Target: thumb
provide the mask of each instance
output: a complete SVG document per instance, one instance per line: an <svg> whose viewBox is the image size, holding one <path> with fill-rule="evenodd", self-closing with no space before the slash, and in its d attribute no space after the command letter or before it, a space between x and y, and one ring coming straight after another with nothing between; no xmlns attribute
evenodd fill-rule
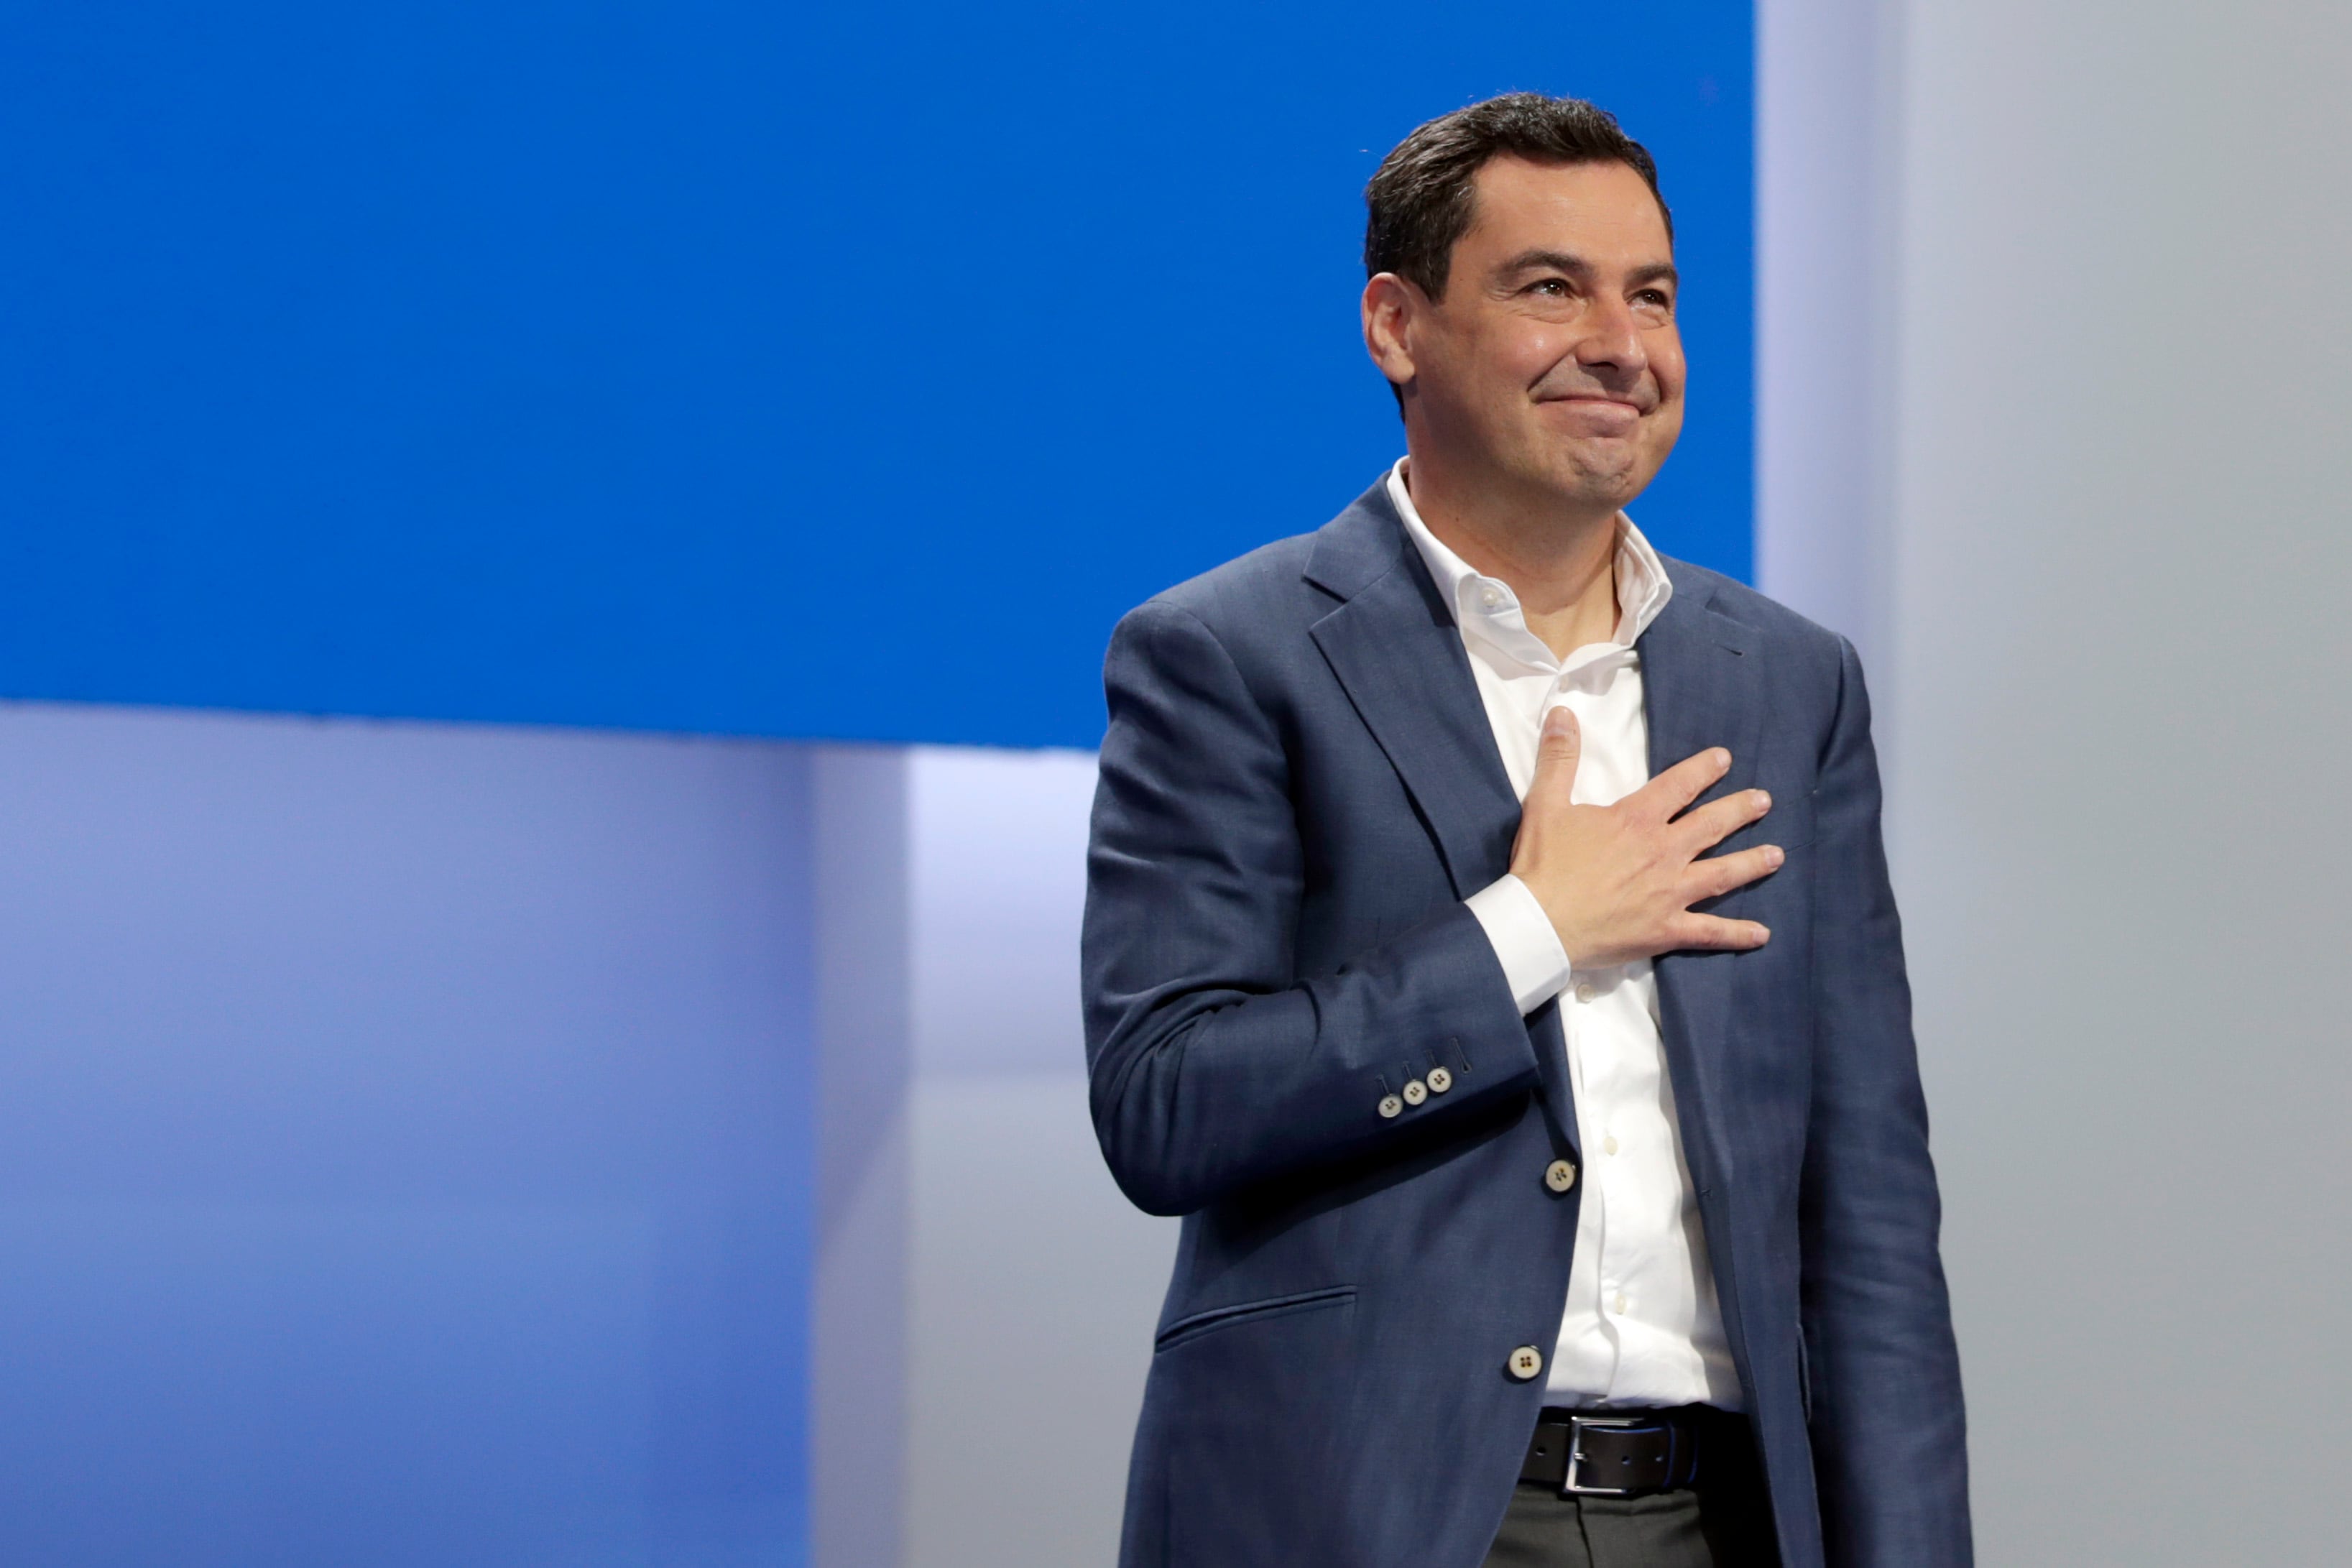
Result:
<svg viewBox="0 0 2352 1568"><path fill-rule="evenodd" d="M1580 755L1580 731L1573 711L1563 703L1551 708L1544 716L1540 732L1535 770L1528 790L1528 795L1553 795L1563 804L1568 800L1575 780Z"/></svg>

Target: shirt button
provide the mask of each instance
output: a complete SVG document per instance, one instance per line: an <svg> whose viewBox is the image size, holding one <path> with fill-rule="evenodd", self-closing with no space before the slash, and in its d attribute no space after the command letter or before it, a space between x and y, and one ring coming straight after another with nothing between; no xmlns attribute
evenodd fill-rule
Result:
<svg viewBox="0 0 2352 1568"><path fill-rule="evenodd" d="M1429 1092L1441 1095L1450 1089L1454 1079L1449 1069L1441 1066L1433 1068L1426 1076L1426 1082Z"/></svg>
<svg viewBox="0 0 2352 1568"><path fill-rule="evenodd" d="M1582 981L1576 984L1574 994L1577 1001L1589 1004L1596 999L1598 993L1596 985L1591 981Z"/></svg>
<svg viewBox="0 0 2352 1568"><path fill-rule="evenodd" d="M1497 609L1504 604L1503 595L1496 588L1488 584L1480 588L1478 595L1478 602L1483 608L1490 611Z"/></svg>
<svg viewBox="0 0 2352 1568"><path fill-rule="evenodd" d="M1535 1346L1520 1346L1512 1351L1507 1365L1511 1377L1522 1382L1531 1380L1541 1372L1543 1362L1539 1352Z"/></svg>
<svg viewBox="0 0 2352 1568"><path fill-rule="evenodd" d="M1577 1176L1577 1168L1570 1161L1562 1159L1552 1162L1545 1172L1545 1184L1554 1193L1565 1193L1572 1187Z"/></svg>
<svg viewBox="0 0 2352 1568"><path fill-rule="evenodd" d="M1622 1316L1627 1312L1629 1306L1628 1297L1621 1293L1614 1298L1613 1306L1615 1312Z"/></svg>
<svg viewBox="0 0 2352 1568"><path fill-rule="evenodd" d="M1397 1095L1391 1094L1382 1098L1378 1104L1379 1114L1385 1119L1392 1119L1400 1115L1403 1108L1403 1102Z"/></svg>
<svg viewBox="0 0 2352 1568"><path fill-rule="evenodd" d="M1421 1079L1414 1079L1407 1082L1402 1090L1402 1099L1407 1105L1419 1106L1426 1100L1429 1091L1427 1087Z"/></svg>
<svg viewBox="0 0 2352 1568"><path fill-rule="evenodd" d="M1619 1151L1618 1142L1613 1135L1609 1135L1604 1138L1603 1145L1604 1151L1607 1154L1615 1155Z"/></svg>

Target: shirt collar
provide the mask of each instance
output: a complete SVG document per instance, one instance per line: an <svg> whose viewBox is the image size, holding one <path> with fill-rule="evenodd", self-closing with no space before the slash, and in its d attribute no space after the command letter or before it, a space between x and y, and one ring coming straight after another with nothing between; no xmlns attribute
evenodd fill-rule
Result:
<svg viewBox="0 0 2352 1568"><path fill-rule="evenodd" d="M1416 510L1404 479L1406 458L1401 458L1388 473L1387 490L1438 587L1454 611L1458 626L1475 636L1483 630L1499 639L1533 638L1525 626L1515 593L1506 583L1475 571L1433 534ZM1630 648L1663 611L1671 596L1672 585L1660 557L1628 516L1617 514L1617 542L1613 566L1620 616L1613 642Z"/></svg>

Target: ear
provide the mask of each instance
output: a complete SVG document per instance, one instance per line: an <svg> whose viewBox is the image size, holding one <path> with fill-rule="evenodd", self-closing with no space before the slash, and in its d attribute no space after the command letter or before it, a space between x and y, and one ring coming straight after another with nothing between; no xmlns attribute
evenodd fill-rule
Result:
<svg viewBox="0 0 2352 1568"><path fill-rule="evenodd" d="M1418 286L1394 273L1382 271L1367 282L1361 300L1362 329L1368 353L1385 377L1400 389L1412 383L1416 374L1411 348L1414 327L1431 305Z"/></svg>

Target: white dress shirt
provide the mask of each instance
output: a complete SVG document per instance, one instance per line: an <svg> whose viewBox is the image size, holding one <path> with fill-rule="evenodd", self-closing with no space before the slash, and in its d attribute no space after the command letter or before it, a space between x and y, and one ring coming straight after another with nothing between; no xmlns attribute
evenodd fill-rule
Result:
<svg viewBox="0 0 2352 1568"><path fill-rule="evenodd" d="M1656 986L1650 962L1574 970L1534 893L1508 874L1466 900L1493 943L1522 1014L1559 997L1581 1149L1583 1189L1565 1312L1546 1382L1550 1404L1662 1407L1699 1402L1739 1411L1744 1402L1725 1335L1691 1178L1684 1157L1660 1029ZM1668 602L1672 588L1658 556L1630 520L1621 514L1614 569L1620 619L1612 640L1583 646L1561 660L1528 628L1512 588L1471 568L1430 531L1411 500L1402 458L1387 479L1389 492L1455 618L1512 788L1523 800L1533 775L1543 716L1555 705L1570 706L1580 725L1581 748L1572 800L1608 805L1649 779L1642 675L1634 643Z"/></svg>

